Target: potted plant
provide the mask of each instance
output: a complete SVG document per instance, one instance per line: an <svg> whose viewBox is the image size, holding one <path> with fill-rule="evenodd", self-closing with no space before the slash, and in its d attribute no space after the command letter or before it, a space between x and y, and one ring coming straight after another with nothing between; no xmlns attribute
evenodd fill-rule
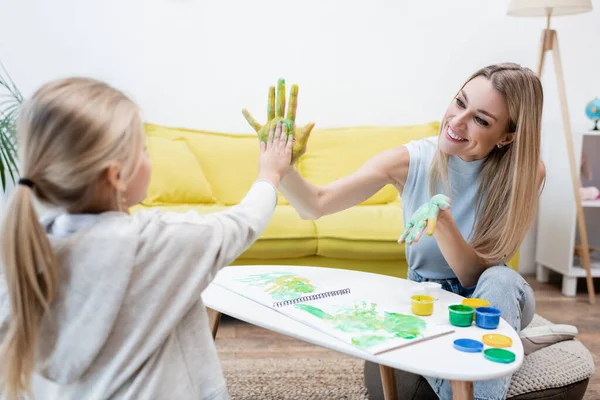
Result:
<svg viewBox="0 0 600 400"><path fill-rule="evenodd" d="M0 163L0 179L3 192L7 190L7 180L10 179L14 185L18 173L16 143L16 123L19 107L23 101L23 97L1 62L0 62Z"/></svg>

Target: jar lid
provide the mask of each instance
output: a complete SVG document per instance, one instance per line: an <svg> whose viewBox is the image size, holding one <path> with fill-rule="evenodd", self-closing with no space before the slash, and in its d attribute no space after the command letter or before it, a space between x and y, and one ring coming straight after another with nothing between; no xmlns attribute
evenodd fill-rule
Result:
<svg viewBox="0 0 600 400"><path fill-rule="evenodd" d="M489 348L484 351L484 357L489 360L494 362L507 364L515 361L516 357L514 353L508 350L503 349L499 348Z"/></svg>
<svg viewBox="0 0 600 400"><path fill-rule="evenodd" d="M512 347L512 339L507 336L499 334L487 334L482 337L482 342L486 345L492 347L499 348Z"/></svg>
<svg viewBox="0 0 600 400"><path fill-rule="evenodd" d="M454 342L454 347L458 350L471 353L480 352L483 350L484 344L476 340L465 338L460 339L456 339Z"/></svg>

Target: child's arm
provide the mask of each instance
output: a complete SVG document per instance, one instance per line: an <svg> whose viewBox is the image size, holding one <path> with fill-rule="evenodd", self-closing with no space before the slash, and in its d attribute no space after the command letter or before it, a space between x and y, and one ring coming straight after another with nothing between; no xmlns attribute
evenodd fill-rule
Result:
<svg viewBox="0 0 600 400"><path fill-rule="evenodd" d="M159 213L152 211L146 217L140 216L142 225L140 255L153 265L144 272L150 280L161 279L163 285L181 285L181 279L186 279L190 290L202 291L221 268L230 264L258 239L268 224L273 214L277 201L277 186L285 170L290 163L292 140L288 140L285 129L279 124L272 129L268 142L261 142L261 151L258 177L243 200L237 205L223 212L202 214L192 211L185 214L173 213Z"/></svg>
<svg viewBox="0 0 600 400"><path fill-rule="evenodd" d="M230 264L257 240L267 226L274 212L277 202L277 190L273 183L266 179L258 179L252 186L250 190L240 203L224 211L206 214L202 214L192 211L184 214L169 212L161 214L161 221L171 224L197 225L199 229L206 229L210 231L211 242L218 238L220 250L216 255L214 262L214 274L219 269ZM200 242L195 246L202 246Z"/></svg>

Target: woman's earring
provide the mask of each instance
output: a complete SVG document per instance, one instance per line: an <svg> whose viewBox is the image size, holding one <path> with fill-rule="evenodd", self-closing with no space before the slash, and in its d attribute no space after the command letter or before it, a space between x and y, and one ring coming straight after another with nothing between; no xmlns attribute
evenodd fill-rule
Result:
<svg viewBox="0 0 600 400"><path fill-rule="evenodd" d="M504 146L500 144L497 144L497 148L500 149Z"/></svg>

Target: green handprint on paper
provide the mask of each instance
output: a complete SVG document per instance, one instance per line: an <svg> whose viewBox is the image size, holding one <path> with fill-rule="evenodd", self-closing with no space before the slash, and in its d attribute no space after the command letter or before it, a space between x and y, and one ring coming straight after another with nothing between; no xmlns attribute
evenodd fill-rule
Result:
<svg viewBox="0 0 600 400"><path fill-rule="evenodd" d="M405 241L409 244L419 239L423 230L427 225L427 235L430 236L434 233L437 217L440 209L446 208L450 206L450 199L442 194L437 194L431 198L428 202L420 206L411 217L406 228L399 239L399 243Z"/></svg>
<svg viewBox="0 0 600 400"><path fill-rule="evenodd" d="M296 139L292 146L292 153L291 164L294 164L301 155L305 153L308 139L315 124L311 122L305 126L298 135L296 135L295 128L296 111L297 107L298 86L293 84L290 93L290 97L287 109L287 114L284 119L286 107L285 80L279 78L277 88L277 100L275 109L275 86L270 86L269 91L267 113L267 123L264 125L259 124L245 108L241 111L248 122L257 133L260 140L266 143L271 129L280 121L286 126L288 135L293 135Z"/></svg>

